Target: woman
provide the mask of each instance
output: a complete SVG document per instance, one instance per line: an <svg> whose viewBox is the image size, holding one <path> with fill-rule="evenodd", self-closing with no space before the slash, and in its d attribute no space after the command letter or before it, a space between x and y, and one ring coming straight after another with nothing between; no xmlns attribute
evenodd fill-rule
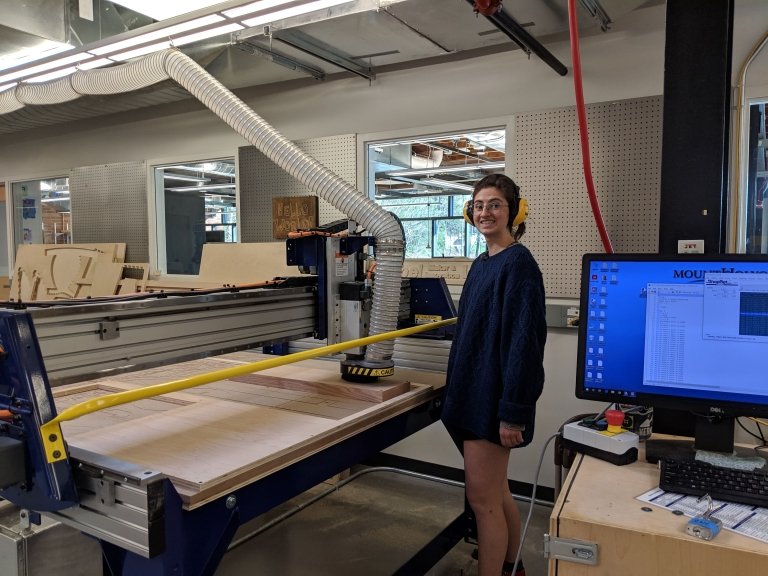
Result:
<svg viewBox="0 0 768 576"><path fill-rule="evenodd" d="M464 456L466 495L477 521L479 576L511 575L520 542L521 523L517 506L509 490L507 475L510 450L530 444L534 433L535 405L541 393L544 379L543 358L546 336L545 299L542 275L530 251L519 242L525 231L525 200L520 200L519 189L509 177L495 173L482 179L474 188L472 200L467 207L467 217L485 238L487 250L474 261L467 276L460 300L457 327L449 359L443 409L441 419ZM520 563L515 576L525 575Z"/></svg>

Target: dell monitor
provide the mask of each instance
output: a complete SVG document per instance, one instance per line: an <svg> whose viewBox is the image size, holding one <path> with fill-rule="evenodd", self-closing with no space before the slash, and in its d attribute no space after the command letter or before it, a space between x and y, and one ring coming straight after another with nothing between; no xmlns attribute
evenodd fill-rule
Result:
<svg viewBox="0 0 768 576"><path fill-rule="evenodd" d="M582 263L576 392L577 398L689 411L696 415L695 449L733 453L734 418L740 416L768 417L768 255L726 255L586 254Z"/></svg>

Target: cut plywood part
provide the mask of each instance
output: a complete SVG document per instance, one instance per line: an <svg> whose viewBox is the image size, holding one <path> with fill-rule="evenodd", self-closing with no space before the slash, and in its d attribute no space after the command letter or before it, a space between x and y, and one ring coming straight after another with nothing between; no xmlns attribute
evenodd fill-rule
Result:
<svg viewBox="0 0 768 576"><path fill-rule="evenodd" d="M385 379L380 382L367 384L356 383L340 380L337 374L329 374L324 371L318 371L310 374L302 374L302 379L298 379L255 373L233 378L235 381L290 390L310 390L333 396L363 400L374 402L381 402L392 398L408 391L410 387L408 382L404 380ZM290 368L285 373L295 373Z"/></svg>
<svg viewBox="0 0 768 576"><path fill-rule="evenodd" d="M123 264L118 262L108 262L105 254L98 260L94 269L94 273L92 282L90 286L90 296L94 297L103 296L113 296L117 294L119 284L122 278L123 268Z"/></svg>
<svg viewBox="0 0 768 576"><path fill-rule="evenodd" d="M117 293L118 295L135 294L138 290L137 286L138 282L136 279L130 278L124 278L119 281Z"/></svg>
<svg viewBox="0 0 768 576"><path fill-rule="evenodd" d="M19 284L24 276L31 278L35 276L39 277L39 284L32 300L39 300L88 296L87 290L83 290L83 286L91 282L87 279L93 272L93 262L99 257L104 257L109 262L123 262L125 254L125 243L99 243L91 244L53 245L49 244L23 244L18 247L16 256L14 269L21 272L13 275L11 290L11 298L15 300L21 298L27 302L31 299L20 295L23 291L27 297L31 294L27 290L23 290Z"/></svg>

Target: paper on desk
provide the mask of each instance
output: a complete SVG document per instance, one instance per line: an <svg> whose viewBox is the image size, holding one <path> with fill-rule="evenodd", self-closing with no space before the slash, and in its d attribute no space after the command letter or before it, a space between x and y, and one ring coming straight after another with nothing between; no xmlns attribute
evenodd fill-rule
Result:
<svg viewBox="0 0 768 576"><path fill-rule="evenodd" d="M768 543L768 509L747 505L731 503L717 500L713 500L714 510L712 516L720 520L724 528L737 533L763 542ZM698 497L683 495L656 488L637 496L638 500L662 507L669 510L682 512L685 516L694 517L707 511L708 505L706 500L697 501Z"/></svg>

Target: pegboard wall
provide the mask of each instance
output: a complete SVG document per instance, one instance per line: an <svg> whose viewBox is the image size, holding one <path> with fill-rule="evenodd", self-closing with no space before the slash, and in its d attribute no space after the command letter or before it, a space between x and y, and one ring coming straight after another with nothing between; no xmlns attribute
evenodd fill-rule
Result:
<svg viewBox="0 0 768 576"><path fill-rule="evenodd" d="M149 262L146 166L146 162L127 162L121 163L74 168L69 173L70 196L72 216L72 242L79 243L122 242L127 243L126 262Z"/></svg>
<svg viewBox="0 0 768 576"><path fill-rule="evenodd" d="M241 237L243 242L274 242L272 235L272 197L311 195L311 193L296 179L281 169L253 146L238 148L238 172ZM356 185L356 135L341 135L337 136L300 140L295 142L298 147L350 184ZM319 198L319 223L323 224L344 218L346 216L324 200Z"/></svg>
<svg viewBox="0 0 768 576"><path fill-rule="evenodd" d="M542 270L548 297L578 298L580 288L579 283L582 254L590 252L604 252L587 193L583 169L579 130L575 107L521 114L514 118L511 143L509 172L520 186L522 195L529 200L530 210L524 242L534 254ZM658 251L662 120L662 100L660 96L591 105L587 106L588 129L593 180L604 221L615 252L654 252Z"/></svg>

